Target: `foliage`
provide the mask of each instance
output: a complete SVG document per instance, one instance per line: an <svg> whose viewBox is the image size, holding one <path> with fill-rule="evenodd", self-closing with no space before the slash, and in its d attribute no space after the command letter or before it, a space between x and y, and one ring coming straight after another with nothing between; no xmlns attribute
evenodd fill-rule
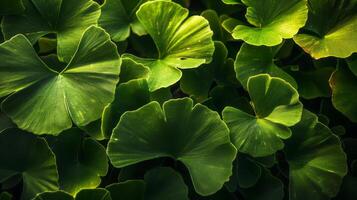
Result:
<svg viewBox="0 0 357 200"><path fill-rule="evenodd" d="M319 200L332 199L355 200L357 183L357 138L353 135L357 127L357 0L50 0L0 0L0 200L235 200L239 199L256 200Z"/></svg>

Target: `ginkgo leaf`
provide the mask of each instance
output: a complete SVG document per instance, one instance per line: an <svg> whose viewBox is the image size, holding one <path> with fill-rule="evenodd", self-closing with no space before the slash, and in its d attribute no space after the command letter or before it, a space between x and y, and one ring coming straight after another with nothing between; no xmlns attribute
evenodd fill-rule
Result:
<svg viewBox="0 0 357 200"><path fill-rule="evenodd" d="M240 49L237 55L235 62L235 70L237 79L239 80L244 88L246 88L249 77L264 73L268 74L273 77L278 77L283 79L291 84L295 88L297 88L297 84L293 77L292 77L282 69L277 66L274 62L274 59L276 52L277 47L254 46L247 44L243 44Z"/></svg>
<svg viewBox="0 0 357 200"><path fill-rule="evenodd" d="M99 25L105 29L111 36L113 40L117 42L122 41L127 39L130 35L131 30L138 35L142 35L146 34L144 29L138 20L136 16L136 12L140 6L140 5L149 0L106 0L101 8L101 15L99 19Z"/></svg>
<svg viewBox="0 0 357 200"><path fill-rule="evenodd" d="M23 188L22 190L21 199L24 200L30 199L38 193L49 191L54 191L58 189L58 176L55 156L44 139L43 138L39 138L29 133L16 129L8 129L1 133L0 134L0 183L2 183L14 176L21 175Z"/></svg>
<svg viewBox="0 0 357 200"><path fill-rule="evenodd" d="M289 164L289 183L289 195L291 200L298 200L302 199L311 200L320 200L332 198L337 194L343 178L347 172L346 156L342 149L340 140L326 126L319 122L317 116L306 110L304 110L301 121L292 128L293 136L286 141L286 145L284 150Z"/></svg>
<svg viewBox="0 0 357 200"><path fill-rule="evenodd" d="M69 62L72 56L75 52L79 41L84 31L91 25L97 25L97 22L100 15L100 7L95 1L89 0L53 0L49 1L41 0L22 0L25 8L25 12L21 14L5 16L2 22L2 27L5 38L9 39L17 34L24 34L33 44L41 37L48 34L55 33L57 37L58 44L57 49L58 56L61 61Z"/></svg>
<svg viewBox="0 0 357 200"><path fill-rule="evenodd" d="M249 154L255 157L260 157L270 155L283 148L284 146L282 139L288 139L291 135L291 130L288 128L299 122L302 114L302 105L299 100L298 92L288 83L282 79L271 77L266 74L261 74L249 78L247 85L248 92L250 96L255 113L255 116L240 110L233 107L226 107L223 111L223 119L227 124L231 132L232 141L239 151Z"/></svg>
<svg viewBox="0 0 357 200"><path fill-rule="evenodd" d="M0 45L0 60L4 60L0 63L0 97L11 94L2 103L2 109L14 122L20 128L38 134L50 134L55 135L72 126L72 121L79 126L87 125L90 122L99 119L105 106L113 100L116 86L118 81L121 61L116 48L115 44L111 42L109 35L102 29L94 26L87 29L82 38L76 52L66 67L61 71L56 71L52 69L40 59L25 36L18 35Z"/></svg>
<svg viewBox="0 0 357 200"><path fill-rule="evenodd" d="M232 162L236 155L236 150L230 142L229 131L225 124L220 118L219 114L200 104L193 106L193 101L187 97L183 99L171 100L164 103L162 108L158 102L152 102L135 111L126 112L121 118L117 126L114 130L107 149L108 154L111 161L114 166L120 168L151 159L162 157L169 157L182 162L187 168L191 176L192 181L196 191L202 195L207 195L212 194L219 190L228 179L232 172Z"/></svg>
<svg viewBox="0 0 357 200"><path fill-rule="evenodd" d="M330 56L342 58L348 58L352 53L357 52L357 35L355 34L357 31L357 1L353 0L342 1L334 0L308 0L309 4L309 17L305 28L308 32L296 35L293 40L315 59L325 58Z"/></svg>
<svg viewBox="0 0 357 200"><path fill-rule="evenodd" d="M74 195L83 189L92 189L97 187L101 182L101 177L106 175L108 168L108 160L106 154L105 149L101 144L94 140L89 138L84 138L80 129L75 128L62 132L59 136L46 137L49 145L55 154L59 175L59 181L60 189Z"/></svg>
<svg viewBox="0 0 357 200"><path fill-rule="evenodd" d="M242 25L236 26L232 34L233 38L242 40L249 44L257 46L265 45L266 46L274 46L282 43L283 39L291 38L298 33L299 29L305 25L307 18L308 10L307 5L307 0L277 0L273 1L269 0L262 0L258 1L254 0L241 0L248 8L245 16L247 20L252 26Z"/></svg>
<svg viewBox="0 0 357 200"><path fill-rule="evenodd" d="M207 20L200 16L192 16L188 18L188 10L175 3L162 0L145 2L139 9L136 14L147 33L151 36L155 43L159 54L158 58L141 58L131 55L126 56L150 69L148 80L150 91L153 91L170 86L179 81L182 75L181 69L196 68L205 63L210 63L214 50L214 44L212 40L213 33L210 28Z"/></svg>

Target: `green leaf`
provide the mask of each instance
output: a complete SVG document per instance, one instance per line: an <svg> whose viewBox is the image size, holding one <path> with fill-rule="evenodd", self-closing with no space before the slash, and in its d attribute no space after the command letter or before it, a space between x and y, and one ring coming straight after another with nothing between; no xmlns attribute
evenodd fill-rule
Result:
<svg viewBox="0 0 357 200"><path fill-rule="evenodd" d="M21 174L23 187L21 196L23 200L30 199L36 195L37 193L49 191L54 191L58 189L58 176L55 156L44 139L36 137L30 133L24 132L18 129L8 129L1 133L0 134L0 183L6 181L12 177Z"/></svg>
<svg viewBox="0 0 357 200"><path fill-rule="evenodd" d="M47 134L56 135L72 126L72 121L78 126L85 126L90 122L99 119L105 106L113 100L116 85L118 81L121 61L116 49L115 44L110 41L109 35L105 33L102 29L92 26L84 34L78 47L70 62L63 71L59 72L53 70L42 61L36 54L29 41L22 35L18 35L0 45L0 60L4 60L0 64L0 97L12 94L2 102L3 111L10 117L19 128L38 134Z"/></svg>
<svg viewBox="0 0 357 200"><path fill-rule="evenodd" d="M270 155L283 148L285 143L280 139L286 139L291 136L291 132L288 127L292 126L299 122L302 114L302 105L299 101L299 96L297 91L287 82L279 78L270 77L268 74L262 74L249 78L247 86L249 94L251 98L253 107L255 111L255 116L235 108L231 107L226 107L223 111L223 119L227 124L231 132L231 139L239 151L252 155L254 157L260 157Z"/></svg>
<svg viewBox="0 0 357 200"><path fill-rule="evenodd" d="M108 161L104 147L99 143L92 139L83 137L81 130L77 129L71 129L66 131L55 137L48 137L47 140L56 157L59 175L59 184L61 189L73 195L74 195L83 189L92 189L97 187L101 182L101 176L105 176L107 174L108 166Z"/></svg>
<svg viewBox="0 0 357 200"><path fill-rule="evenodd" d="M335 108L341 112L346 116L353 122L357 122L357 93L354 91L357 91L357 77L349 70L347 66L343 65L344 66L338 66L336 70L332 75L330 79L330 84L332 91L332 102Z"/></svg>
<svg viewBox="0 0 357 200"><path fill-rule="evenodd" d="M142 180L130 180L123 182L119 183L115 183L108 186L106 188L110 193L112 199L117 200L144 200L145 186L146 186L144 181Z"/></svg>
<svg viewBox="0 0 357 200"><path fill-rule="evenodd" d="M246 19L253 26L240 25L236 26L232 34L233 38L242 40L249 44L257 46L265 45L266 46L274 46L282 43L283 39L291 38L298 33L299 29L305 25L307 18L308 10L306 0L277 0L273 1L269 0L262 0L258 1L254 0L241 0L247 6Z"/></svg>
<svg viewBox="0 0 357 200"><path fill-rule="evenodd" d="M291 84L295 88L297 88L297 84L293 77L292 77L282 69L277 66L274 62L274 58L278 47L271 47L259 46L261 47L254 46L244 43L241 47L237 55L235 62L235 70L237 79L240 81L244 88L246 88L249 77L264 73L268 74L273 77L278 77L283 79Z"/></svg>
<svg viewBox="0 0 357 200"><path fill-rule="evenodd" d="M138 35L142 35L146 34L144 29L138 20L135 14L138 9L140 5L149 0L106 0L101 8L101 15L99 19L99 25L105 29L111 36L113 40L117 42L126 40L130 35L131 30Z"/></svg>
<svg viewBox="0 0 357 200"><path fill-rule="evenodd" d="M209 195L214 193L219 190L228 179L232 172L232 162L237 154L234 146L230 143L229 130L221 119L218 113L214 112L202 105L198 104L193 107L193 101L187 97L183 99L173 100L165 102L162 109L158 102L152 102L135 111L126 112L122 117L114 131L109 143L107 151L112 164L116 167L120 168L144 161L160 157L169 157L182 162L187 168L190 174L196 191L202 195Z"/></svg>
<svg viewBox="0 0 357 200"><path fill-rule="evenodd" d="M105 108L102 116L101 123L101 127L103 134L106 138L110 138L112 131L118 123L120 118L124 112L137 109L146 104L150 102L150 94L147 82L145 79L137 79L121 84L117 87L114 101Z"/></svg>
<svg viewBox="0 0 357 200"><path fill-rule="evenodd" d="M243 189L242 192L243 196L247 199L252 200L265 200L269 199L274 200L279 200L283 199L284 195L284 186L282 182L277 178L272 175L271 174L268 170L264 169L261 176L259 180L254 187L249 188L247 189Z"/></svg>
<svg viewBox="0 0 357 200"><path fill-rule="evenodd" d="M309 0L309 17L305 29L309 30L307 33L299 34L294 37L294 41L315 59L318 59L331 56L335 57L344 58L349 57L352 53L357 52L357 35L355 34L357 31L357 16L356 12L357 6L357 2L354 0L339 1L333 0Z"/></svg>
<svg viewBox="0 0 357 200"><path fill-rule="evenodd" d="M134 79L146 78L145 79L149 76L150 70L150 69L141 64L137 63L131 59L127 58L123 58L122 61L120 76L120 83L124 83Z"/></svg>
<svg viewBox="0 0 357 200"><path fill-rule="evenodd" d="M22 15L17 15L5 16L2 22L3 33L6 39L9 39L17 34L25 34L33 44L41 37L48 34L55 33L57 36L58 45L56 50L61 61L69 62L74 53L84 31L91 25L96 25L100 14L100 8L98 4L91 0L53 0L49 1L39 0L23 0L25 11Z"/></svg>
<svg viewBox="0 0 357 200"><path fill-rule="evenodd" d="M146 191L145 192L145 200L161 200L165 199L176 200L188 200L188 189L184 182L184 181L180 174L179 174L170 168L164 167L160 167L151 170L145 174Z"/></svg>
<svg viewBox="0 0 357 200"><path fill-rule="evenodd" d="M320 200L332 198L337 194L343 178L347 172L346 156L341 147L341 143L338 137L333 134L327 127L319 122L316 115L306 110L304 110L301 121L292 128L293 135L290 139L286 141L286 145L284 150L289 164L290 173L289 194L291 200L298 200L302 199L311 200Z"/></svg>
<svg viewBox="0 0 357 200"><path fill-rule="evenodd" d="M22 0L4 0L0 1L0 16L3 15L10 15L22 13L25 9Z"/></svg>
<svg viewBox="0 0 357 200"><path fill-rule="evenodd" d="M159 54L158 58L140 58L130 55L126 56L150 69L148 80L150 91L154 91L161 88L169 87L179 81L182 75L181 69L185 69L196 68L203 64L210 62L214 51L214 44L212 40L213 33L210 28L207 20L200 16L192 16L188 18L189 11L178 4L161 0L156 1L150 1L143 4L137 12L138 19L155 43Z"/></svg>

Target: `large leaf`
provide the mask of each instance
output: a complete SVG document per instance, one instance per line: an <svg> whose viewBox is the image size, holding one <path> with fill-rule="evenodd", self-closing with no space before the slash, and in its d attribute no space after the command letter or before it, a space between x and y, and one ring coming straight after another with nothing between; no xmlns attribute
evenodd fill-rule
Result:
<svg viewBox="0 0 357 200"><path fill-rule="evenodd" d="M240 25L236 26L231 35L236 39L240 39L251 45L259 46L263 45L268 46L274 46L280 44L284 39L291 38L298 33L298 30L306 24L308 9L306 4L306 0L262 0L258 1L254 0L241 0L247 6L246 19L253 26Z"/></svg>
<svg viewBox="0 0 357 200"><path fill-rule="evenodd" d="M53 70L38 57L30 42L22 35L18 35L0 45L0 84L0 96L5 96L11 94L2 104L3 111L17 124L19 128L27 130L37 134L51 134L55 135L72 126L72 121L79 126L83 126L99 118L105 106L113 100L116 85L118 81L121 61L115 46L110 40L109 35L99 28L95 27L90 27L84 34L78 47L69 64L60 72Z"/></svg>
<svg viewBox="0 0 357 200"><path fill-rule="evenodd" d="M192 179L194 187L199 194L204 195L212 194L219 190L228 179L232 172L232 162L236 155L236 151L234 147L230 142L229 133L228 129L217 113L212 111L203 105L198 104L193 107L192 99L184 98L185 99L171 100L164 103L163 108L156 102L152 102L135 111L126 112L121 118L118 125L114 130L107 149L109 157L113 165L120 168L144 161L160 157L169 157L181 161L187 167Z"/></svg>
<svg viewBox="0 0 357 200"><path fill-rule="evenodd" d="M48 137L47 140L56 157L59 175L59 184L61 189L71 194L76 194L79 190L96 188L101 182L100 176L105 176L107 173L108 165L108 161L104 147L99 143L92 139L83 137L83 135L79 129L71 129L66 131L55 137Z"/></svg>
<svg viewBox="0 0 357 200"><path fill-rule="evenodd" d="M100 26L104 28L111 36L113 40L117 42L122 41L126 39L130 36L131 29L135 34L142 35L146 33L144 29L138 20L136 16L136 12L140 5L149 0L106 0L102 6L101 9L102 12L99 21Z"/></svg>
<svg viewBox="0 0 357 200"><path fill-rule="evenodd" d="M205 63L210 62L214 51L214 44L212 40L213 33L210 28L207 20L200 16L192 16L188 18L189 11L178 4L162 0L150 1L143 4L137 12L138 19L145 29L155 42L159 54L158 58L140 58L130 55L126 55L136 62L142 64L150 69L148 80L150 91L154 91L158 89L170 86L179 81L182 75L181 69L196 68Z"/></svg>
<svg viewBox="0 0 357 200"><path fill-rule="evenodd" d="M298 92L287 82L279 78L270 77L270 76L266 74L254 76L248 80L247 87L255 112L255 116L235 108L231 107L226 107L223 111L223 119L227 124L231 132L231 136L233 143L239 151L250 154L255 157L260 157L270 155L283 148L285 143L280 139L288 139L291 135L291 131L288 127L292 126L299 122L302 114L302 105L299 100Z"/></svg>
<svg viewBox="0 0 357 200"><path fill-rule="evenodd" d="M332 102L335 108L341 112L346 116L353 122L357 122L357 92L356 94L357 86L357 77L344 65L338 66L336 70L332 75L330 79L330 84L332 91Z"/></svg>
<svg viewBox="0 0 357 200"><path fill-rule="evenodd" d="M293 40L315 59L317 59L331 56L343 58L349 57L352 53L357 52L357 11L356 13L357 5L357 1L353 0L309 0L309 17L305 28L310 32L296 35Z"/></svg>
<svg viewBox="0 0 357 200"><path fill-rule="evenodd" d="M297 88L297 84L293 78L282 69L277 66L274 62L274 58L278 47L268 47L262 46L258 47L247 44L243 44L240 49L237 55L235 62L235 70L237 79L240 81L244 88L246 88L249 77L260 74L264 73L268 74L273 77L278 77L283 79L290 83L294 88Z"/></svg>
<svg viewBox="0 0 357 200"><path fill-rule="evenodd" d="M33 44L35 42L41 37L48 34L53 33L57 34L57 39L58 43L57 50L58 55L61 61L69 61L76 50L77 45L84 31L91 25L96 25L100 14L100 8L98 4L91 0L53 0L49 1L43 0L23 0L25 10L24 14L5 16L2 23L3 32L6 39L9 39L17 34L25 34Z"/></svg>
<svg viewBox="0 0 357 200"><path fill-rule="evenodd" d="M318 121L317 116L306 110L303 113L301 122L291 128L294 135L290 139L286 141L286 145L284 150L289 164L290 172L289 178L290 182L290 190L289 195L291 200L298 200L302 199L311 200L318 200L329 199L337 194L343 178L347 172L346 156L341 147L341 143L338 138L324 125Z"/></svg>
<svg viewBox="0 0 357 200"><path fill-rule="evenodd" d="M17 175L22 176L22 182L23 186L21 198L24 200L30 199L36 195L37 193L49 191L54 191L58 189L58 177L55 156L48 146L45 140L37 137L26 132L21 131L17 129L8 129L1 133L0 134L0 183L2 183Z"/></svg>
<svg viewBox="0 0 357 200"><path fill-rule="evenodd" d="M20 13L24 11L24 6L22 0L4 0L0 1L0 16L3 15L9 15L16 14Z"/></svg>

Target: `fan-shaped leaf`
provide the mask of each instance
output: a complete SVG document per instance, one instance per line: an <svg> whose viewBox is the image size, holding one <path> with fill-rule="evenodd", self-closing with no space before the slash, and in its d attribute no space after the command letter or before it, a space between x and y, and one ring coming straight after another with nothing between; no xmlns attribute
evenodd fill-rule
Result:
<svg viewBox="0 0 357 200"><path fill-rule="evenodd" d="M55 152L59 175L59 183L61 189L74 195L80 190L96 188L100 184L101 180L100 176L105 176L108 169L108 162L104 147L99 143L92 139L83 137L83 135L79 129L71 129L66 131L55 137L48 137L47 140L51 148Z"/></svg>
<svg viewBox="0 0 357 200"><path fill-rule="evenodd" d="M289 195L291 200L298 200L302 199L311 200L318 200L329 199L337 194L343 178L347 172L346 156L341 147L341 143L338 138L324 125L317 121L317 116L306 110L303 113L301 122L291 128L294 135L290 139L286 141L285 152L289 163L290 173L290 190Z"/></svg>
<svg viewBox="0 0 357 200"><path fill-rule="evenodd" d="M109 35L105 33L102 29L95 27L90 27L84 34L75 54L70 62L63 71L59 72L53 70L39 58L26 37L22 35L18 35L0 45L0 60L4 60L0 64L0 96L5 96L12 93L2 104L3 111L21 128L37 134L51 134L55 135L72 126L72 121L79 126L83 126L99 118L105 106L113 100L115 88L118 81L118 77L120 69L120 58L116 50L116 46L110 40Z"/></svg>
<svg viewBox="0 0 357 200"><path fill-rule="evenodd" d="M170 157L183 162L190 172L193 183L196 190L199 194L206 195L212 194L220 189L228 179L232 172L232 163L236 154L236 150L230 142L228 129L218 114L210 110L205 106L198 104L193 107L193 103L191 99L185 98L186 99L171 100L164 103L163 108L161 108L159 103L153 102L146 105L135 111L126 112L121 118L118 125L114 130L107 149L109 157L115 167L123 167L143 161L161 157Z"/></svg>
<svg viewBox="0 0 357 200"><path fill-rule="evenodd" d="M0 183L1 183L16 175L21 175L22 177L23 187L21 196L23 200L31 199L33 197L38 193L49 191L54 191L58 189L58 176L56 162L54 154L48 146L45 140L43 139L17 129L8 129L1 133L0 134Z"/></svg>
<svg viewBox="0 0 357 200"><path fill-rule="evenodd" d="M292 126L300 121L302 110L302 105L299 101L299 96L296 90L287 82L279 78L273 78L266 74L250 77L247 85L248 91L251 98L253 107L255 111L255 116L251 115L233 107L226 107L223 111L223 119L227 124L231 132L231 137L238 150L256 157L258 157L270 155L283 148L284 146L282 139L286 139L291 136L291 132L288 127Z"/></svg>
<svg viewBox="0 0 357 200"><path fill-rule="evenodd" d="M309 17L305 28L311 32L309 33L298 34L294 37L294 41L313 57L317 59L331 56L343 58L346 58L356 51L357 53L357 35L355 34L357 31L357 1L353 0L346 0L342 1L338 0L309 0Z"/></svg>
<svg viewBox="0 0 357 200"><path fill-rule="evenodd" d="M232 36L236 39L240 39L251 45L259 46L263 45L268 46L274 46L280 44L284 39L291 38L298 33L298 30L306 24L308 9L306 4L307 0L288 0L290 1L282 0L262 0L258 1L254 0L241 0L247 6L246 19L253 26L239 25L233 30Z"/></svg>
<svg viewBox="0 0 357 200"><path fill-rule="evenodd" d="M138 19L155 43L159 53L159 57L154 59L152 58L148 59L140 58L134 56L128 55L127 56L150 69L148 80L150 91L154 91L158 89L170 86L180 80L182 73L179 69L186 69L199 67L202 64L210 62L214 51L214 44L212 40L213 33L210 28L207 20L200 16L192 16L188 18L188 10L175 3L162 0L150 1L142 5L137 12Z"/></svg>

